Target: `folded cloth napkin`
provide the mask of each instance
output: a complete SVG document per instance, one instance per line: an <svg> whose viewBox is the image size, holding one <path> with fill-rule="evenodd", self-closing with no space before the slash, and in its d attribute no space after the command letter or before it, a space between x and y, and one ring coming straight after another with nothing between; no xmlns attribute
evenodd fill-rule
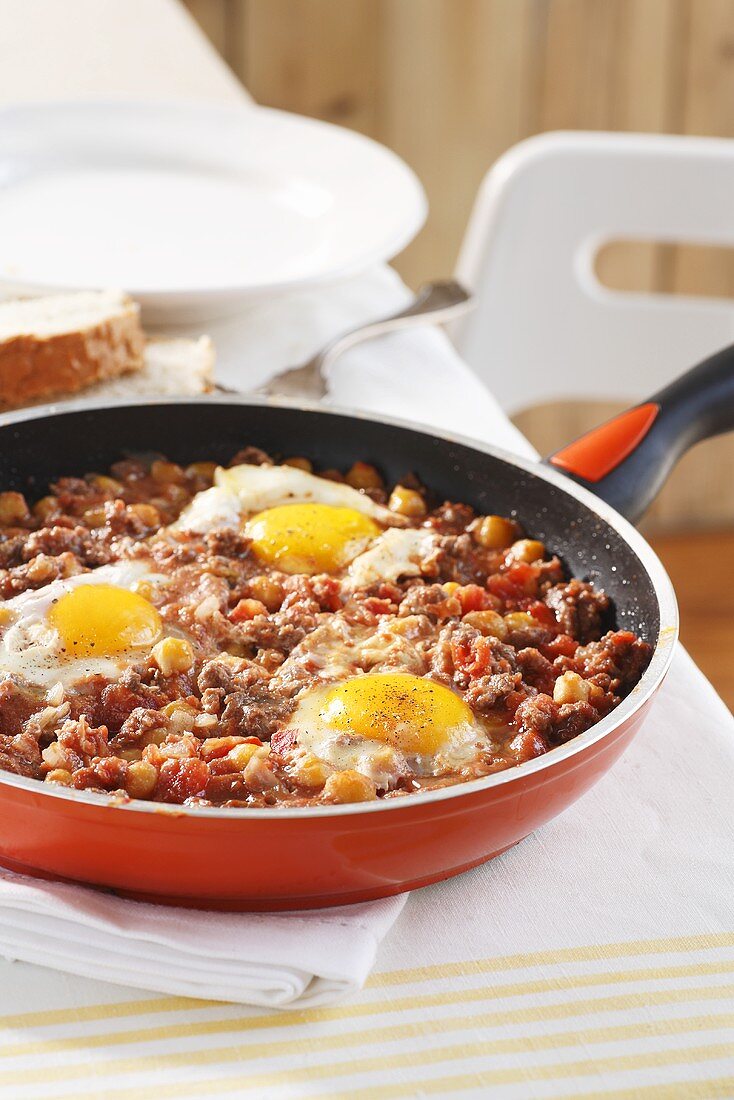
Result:
<svg viewBox="0 0 734 1100"><path fill-rule="evenodd" d="M0 953L6 957L44 965L86 977L184 996L231 1001L272 1008L309 1007L331 1002L361 988L374 963L377 947L404 905L406 895L377 902L327 910L278 914L246 914L177 909L124 899L93 889L37 879L0 870Z"/></svg>
<svg viewBox="0 0 734 1100"><path fill-rule="evenodd" d="M406 897L337 909L286 914L229 914L168 908L122 899L101 891L0 872L0 954L77 974L156 991L270 1007L306 1007L334 1001L361 987L372 967L379 943L398 917ZM443 334L429 327L382 339L353 350L334 369L334 396L338 402L447 427L466 434L481 433L507 447L526 445L488 393L456 355ZM275 370L305 359L330 337L362 321L396 310L410 295L393 271L380 268L336 287L272 301L238 318L219 322L210 329L218 347L220 380L246 390Z"/></svg>

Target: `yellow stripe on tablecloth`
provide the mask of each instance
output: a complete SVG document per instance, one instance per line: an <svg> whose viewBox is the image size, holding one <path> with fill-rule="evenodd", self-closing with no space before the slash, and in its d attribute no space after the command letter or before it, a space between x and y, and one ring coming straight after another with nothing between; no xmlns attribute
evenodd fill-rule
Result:
<svg viewBox="0 0 734 1100"><path fill-rule="evenodd" d="M466 973L490 972L564 962L584 962L651 954L682 953L734 946L734 933L721 933L663 939L631 941L495 957L463 963L437 964L433 966L391 971L375 975L368 982L368 988L440 978L463 973L462 967L476 968ZM0 1015L0 1029L13 1029L93 1022L145 1015L223 1007L223 1002L183 997L168 996L119 1002L109 1002L64 1009L56 1009ZM306 1010L317 1013L323 1010Z"/></svg>
<svg viewBox="0 0 734 1100"><path fill-rule="evenodd" d="M285 1085L327 1081L336 1077L392 1069L407 1069L483 1055L484 1043L471 1043L451 1048L423 1050L361 1061L352 1060L327 1066L307 1066L259 1074L248 1074L246 1081L223 1078L154 1084L154 1094L157 1100L189 1095L194 1091L197 1097L237 1090L239 1095L249 1091ZM698 1047L587 1059L571 1063L550 1063L534 1066L476 1071L474 1085L464 1085L469 1075L463 1074L453 1078L446 1078L442 1089L432 1090L430 1078L420 1083L425 1092L460 1088L579 1078L637 1070L670 1068L682 1064L698 1064L731 1056L731 1043L716 1043ZM413 1081L405 1086L372 1085L359 1088L350 1087L343 1095L351 1100L372 1100L378 1092L381 1097L416 1095L418 1083ZM139 1100L141 1085L116 1088L106 1085L105 1096L111 1098ZM54 1070L48 1070L48 1080L55 1081Z"/></svg>
<svg viewBox="0 0 734 1100"><path fill-rule="evenodd" d="M251 1031L357 1018L363 1016L445 1006L540 993L571 992L596 986L731 974L734 970L734 961L723 960L718 962L702 963L624 971L537 979L486 988L474 988L415 995L332 1008L316 1009L300 1012L271 1014L241 1018L242 1030ZM0 1047L2 1056L15 1056L18 1047L9 1044ZM200 1034L198 1027L206 1027L206 1022L192 1026L191 1035ZM143 1042L148 1030L144 1028L139 1033ZM5 1080L4 1074L0 1073L0 1084ZM77 1045L84 1046L83 1038Z"/></svg>
<svg viewBox="0 0 734 1100"><path fill-rule="evenodd" d="M671 1083L666 1085L658 1084L604 1091L597 1088L593 1092L569 1094L568 1100L637 1100L648 1096L656 1100L717 1100L731 1098L734 1093L734 1076L722 1078ZM479 1072L474 1074L419 1080L408 1085L380 1087L379 1093L381 1100L401 1100L399 1098L481 1088L489 1085L486 1074ZM368 1090L351 1090L347 1093L329 1093L329 1100L359 1100L360 1096L370 1098L376 1094Z"/></svg>
<svg viewBox="0 0 734 1100"><path fill-rule="evenodd" d="M722 985L640 993L503 1010L460 1017L449 1016L434 1020L370 1028L344 1034L292 1036L282 1040L252 1044L254 1053L250 1054L247 1046L241 1048L243 1060L253 1057L270 1057L281 1051L333 1049L397 1038L404 1034L417 1037L445 1030L458 1030L464 1026L496 1026L551 1022L576 1017L710 1000L734 998L734 986ZM118 1032L35 1041L5 1047L2 1053L7 1057L26 1057L68 1052L85 1053L114 1046L167 1041L183 1038L204 1038L216 1035L251 1031L251 1020L239 1018L146 1028ZM376 1015L384 1011L383 1004L356 1007L351 1016L365 1016L363 1009L369 1008ZM291 1023L291 1015L279 1014L276 1026ZM481 1000L492 1000L492 991L482 991ZM450 1004L462 1003L455 999Z"/></svg>
<svg viewBox="0 0 734 1100"><path fill-rule="evenodd" d="M551 965L568 962L591 962L652 954L683 953L734 946L734 933L720 933L685 936L665 939L630 941L579 947L555 949L474 960L435 964L430 966L395 970L372 975L367 982L367 987L380 987L460 976L465 976L534 966Z"/></svg>
<svg viewBox="0 0 734 1100"><path fill-rule="evenodd" d="M162 997L87 1005L73 1008L41 1010L0 1016L0 1029L12 1029L94 1022L142 1015L211 1008L223 1008L223 1002L211 1000L199 1000L194 998L167 996Z"/></svg>
<svg viewBox="0 0 734 1100"><path fill-rule="evenodd" d="M429 1026L399 1025L392 1029L378 1029L382 1034L368 1039L364 1033L308 1039L297 1043L277 1042L148 1055L99 1062L93 1067L83 1063L7 1071L0 1076L1 1085L22 1085L41 1084L50 1080L59 1083L89 1076L89 1071L101 1073L107 1078L152 1069L184 1069L282 1056L291 1057L300 1051L340 1049L350 1046L363 1046L375 1041L419 1038L440 1032L443 1021L431 1021ZM532 1054L547 1050L555 1051L570 1047L644 1038L677 1036L717 1030L734 1029L734 1013L727 1012L716 1015L666 1019L637 1024L610 1025L539 1035L499 1038L434 1047L422 1052L424 1062L446 1061L474 1057L520 1053ZM404 1050L390 1055L369 1056L324 1066L307 1067L305 1080L320 1079L346 1072L362 1073L407 1064L411 1059L421 1061L421 1051ZM283 1076L286 1083L298 1075L299 1069L284 1069L255 1075L248 1071L248 1081L271 1083L272 1072ZM487 1026L482 1015L451 1022L470 1027Z"/></svg>
<svg viewBox="0 0 734 1100"><path fill-rule="evenodd" d="M719 1098L730 1098L734 1093L734 1076L729 1077L705 1080L675 1082L665 1085L656 1084L601 1092L596 1090L592 1093L573 1093L573 1100L641 1100L645 1097L651 1097L655 1100L719 1100Z"/></svg>

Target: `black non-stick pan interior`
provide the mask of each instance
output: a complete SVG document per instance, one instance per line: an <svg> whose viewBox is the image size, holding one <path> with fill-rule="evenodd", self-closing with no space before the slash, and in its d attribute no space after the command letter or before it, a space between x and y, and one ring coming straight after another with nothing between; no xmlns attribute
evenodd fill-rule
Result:
<svg viewBox="0 0 734 1100"><path fill-rule="evenodd" d="M330 412L261 405L209 403L205 401L115 407L61 413L0 425L0 490L16 489L34 499L46 493L49 483L60 476L104 471L111 463L133 452L156 452L182 463L204 460L228 461L239 449L252 443L276 457L307 455L318 467L347 469L357 458L375 464L391 482L413 471L439 498L470 503L479 511L516 516L529 535L540 539L563 559L571 575L599 584L614 601L617 625L654 642L660 629L658 603L651 579L634 551L614 528L574 496L502 458L416 430Z"/></svg>

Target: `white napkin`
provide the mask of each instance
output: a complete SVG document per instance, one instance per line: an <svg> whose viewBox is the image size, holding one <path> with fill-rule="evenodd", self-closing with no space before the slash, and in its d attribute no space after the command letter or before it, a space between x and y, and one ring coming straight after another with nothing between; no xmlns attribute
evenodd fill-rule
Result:
<svg viewBox="0 0 734 1100"><path fill-rule="evenodd" d="M172 908L123 899L94 889L36 879L0 870L0 952L3 956L47 966L86 977L184 996L225 1000L273 1008L314 1006L338 999L361 988L372 967L378 945L403 908L406 895L371 903L327 910L276 914L242 914Z"/></svg>

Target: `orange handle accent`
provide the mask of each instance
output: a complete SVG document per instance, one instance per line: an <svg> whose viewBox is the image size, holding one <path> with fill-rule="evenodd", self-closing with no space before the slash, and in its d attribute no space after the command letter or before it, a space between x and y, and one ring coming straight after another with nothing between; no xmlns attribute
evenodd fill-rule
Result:
<svg viewBox="0 0 734 1100"><path fill-rule="evenodd" d="M550 458L550 463L593 484L606 476L634 451L646 435L660 412L660 406L655 403L646 403L622 413L575 441Z"/></svg>

